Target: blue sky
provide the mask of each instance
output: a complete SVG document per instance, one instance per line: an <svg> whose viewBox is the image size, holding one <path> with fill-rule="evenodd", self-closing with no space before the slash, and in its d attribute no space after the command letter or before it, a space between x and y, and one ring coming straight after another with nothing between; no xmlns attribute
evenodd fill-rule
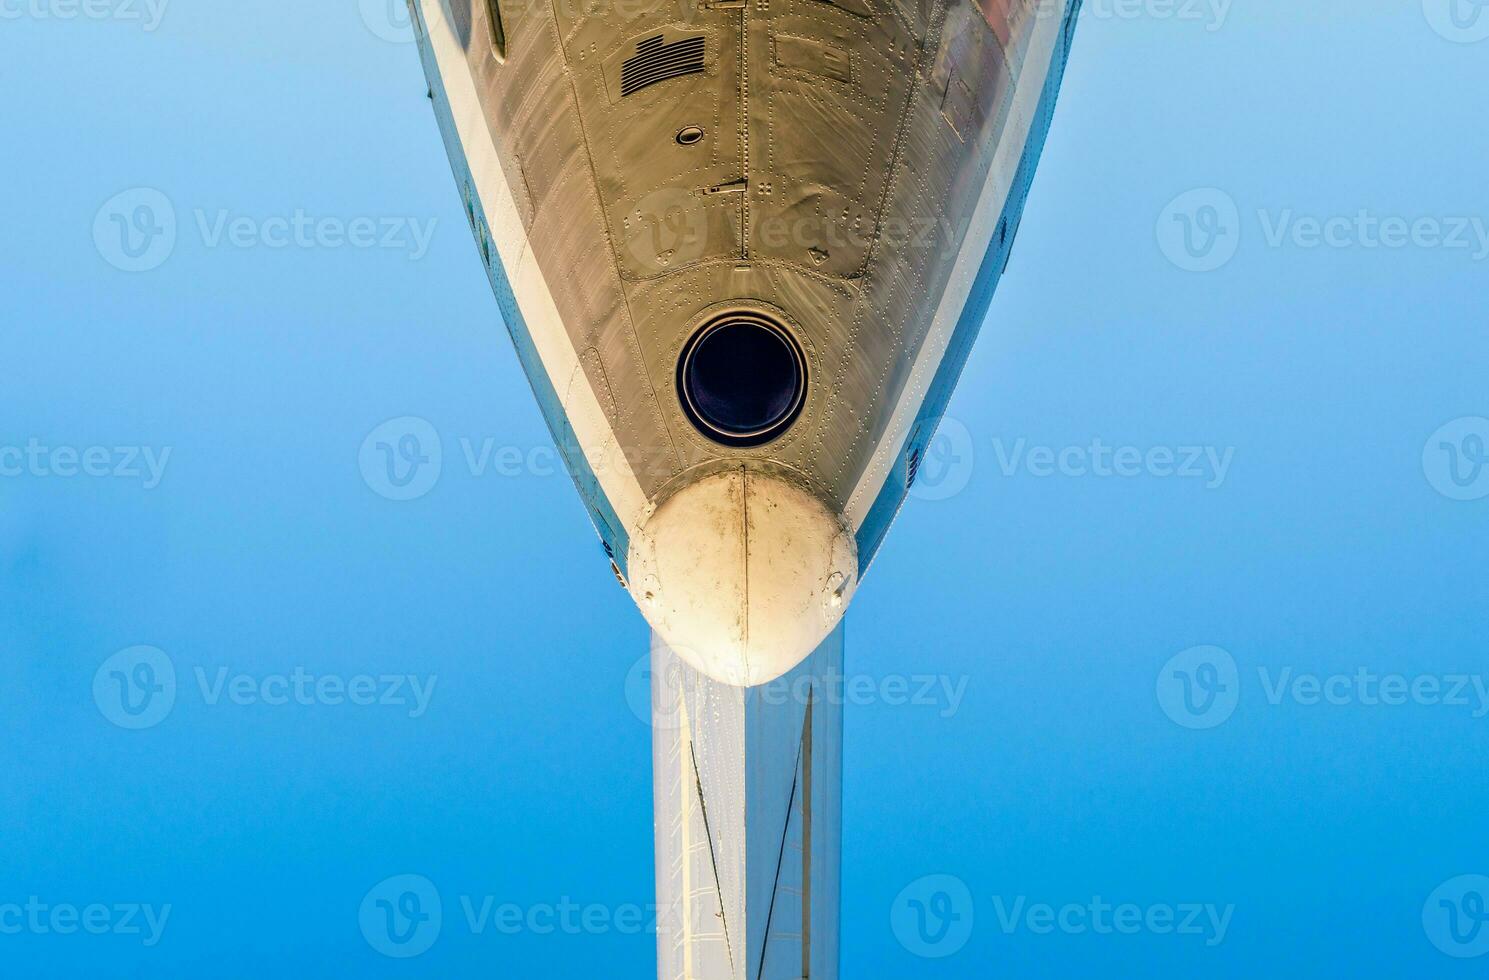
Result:
<svg viewBox="0 0 1489 980"><path fill-rule="evenodd" d="M0 445L0 836L0 955L14 976L647 976L653 961L649 727L638 717L634 666L648 648L645 626L613 579L533 404L478 263L411 48L369 3L107 2L83 14L59 0L0 3L7 120ZM847 707L843 925L846 977L1467 976L1483 971L1486 775L1489 333L1486 322L1489 9L1430 0L1183 4L1105 1L1087 9L1015 255L918 491L895 526L848 619L848 668L868 692ZM378 427L408 417L439 437L439 477L400 495L377 476ZM389 957L375 940L378 903L407 893L438 928L418 958ZM170 246L122 252L119 222Z"/></svg>

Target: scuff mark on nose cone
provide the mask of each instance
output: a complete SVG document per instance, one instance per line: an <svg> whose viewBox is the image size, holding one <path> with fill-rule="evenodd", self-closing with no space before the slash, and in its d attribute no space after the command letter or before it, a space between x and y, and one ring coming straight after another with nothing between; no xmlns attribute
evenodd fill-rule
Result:
<svg viewBox="0 0 1489 980"><path fill-rule="evenodd" d="M802 662L840 622L859 579L855 541L841 517L810 492L780 477L744 465L700 478L669 497L652 513L632 540L630 558L633 581L647 585L635 594L638 606L659 635L694 667L713 679L744 688L772 682Z"/></svg>

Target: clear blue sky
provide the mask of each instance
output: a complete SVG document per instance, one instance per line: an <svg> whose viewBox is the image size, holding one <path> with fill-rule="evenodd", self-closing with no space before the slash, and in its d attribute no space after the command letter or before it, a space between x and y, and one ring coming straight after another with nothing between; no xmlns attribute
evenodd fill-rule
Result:
<svg viewBox="0 0 1489 980"><path fill-rule="evenodd" d="M380 2L171 1L154 24L143 1L70 20L60 0L3 3L5 226L0 247L0 839L0 959L8 976L647 976L654 939L630 912L652 901L650 738L626 683L648 634L608 569L571 483L560 473L478 263L410 45L378 36ZM1489 11L1416 0L1178 5L1105 2L1087 12L1013 262L951 408L954 439L896 525L849 618L849 668L872 692L848 708L843 963L849 977L1479 976L1473 902L1488 869L1489 723L1473 687L1488 671L1489 468L1481 472L1489 412L1489 192ZM423 419L443 449L439 478L408 501L379 478L376 427L402 416ZM443 903L437 938L418 959L389 958L376 947L379 900L423 895L394 876L427 878ZM958 694L902 705L886 678L944 677ZM1099 929L1098 900L1143 916L1134 935ZM1191 903L1223 916L1225 928L1163 929ZM120 685L158 687L155 701L119 701ZM1394 675L1406 704L1376 703ZM912 900L941 916L920 932Z"/></svg>

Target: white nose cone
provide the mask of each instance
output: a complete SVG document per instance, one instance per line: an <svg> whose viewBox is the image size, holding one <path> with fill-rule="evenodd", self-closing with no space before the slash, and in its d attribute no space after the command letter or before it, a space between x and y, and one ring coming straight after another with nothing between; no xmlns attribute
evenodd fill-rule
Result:
<svg viewBox="0 0 1489 980"><path fill-rule="evenodd" d="M856 543L843 521L815 496L782 479L742 467L702 478L665 500L633 537L629 558L631 590L645 617L670 648L695 668L718 681L741 687L758 686L784 675L811 654L839 622L858 582Z"/></svg>

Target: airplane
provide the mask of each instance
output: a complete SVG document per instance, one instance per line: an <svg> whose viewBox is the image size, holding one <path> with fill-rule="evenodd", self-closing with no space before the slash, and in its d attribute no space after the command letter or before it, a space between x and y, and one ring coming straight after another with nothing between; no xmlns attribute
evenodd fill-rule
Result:
<svg viewBox="0 0 1489 980"><path fill-rule="evenodd" d="M407 0L432 102L468 220L503 319L556 445L588 510L612 570L650 625L659 980L835 980L840 972L842 721L843 616L913 483L1008 263L1066 67L1081 0Z"/></svg>

